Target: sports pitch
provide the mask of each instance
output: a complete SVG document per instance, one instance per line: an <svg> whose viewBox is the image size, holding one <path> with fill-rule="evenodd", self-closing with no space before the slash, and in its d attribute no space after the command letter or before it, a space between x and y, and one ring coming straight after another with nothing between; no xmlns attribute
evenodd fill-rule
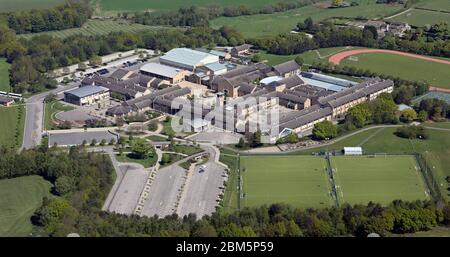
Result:
<svg viewBox="0 0 450 257"><path fill-rule="evenodd" d="M278 203L287 203L297 207L307 208L312 207L328 207L337 204L330 194L332 185L331 179L327 173L327 160L323 157L319 157L300 155L292 155L288 156L242 156L240 160L240 166L242 181L242 190L244 197L240 199L241 207ZM366 204L371 201L386 205L395 200L404 200L408 201L429 199L426 187L414 156L410 155L388 155L375 157L367 156L343 156L331 157L331 166L334 171L338 194L339 203Z"/></svg>
<svg viewBox="0 0 450 257"><path fill-rule="evenodd" d="M404 155L395 156L389 155L376 157L364 156L360 157L348 156L331 157L331 164L334 170L335 178L338 189L339 201L352 204L365 204L371 201L386 204L398 199L410 201L429 199L425 185L414 156Z"/></svg>
<svg viewBox="0 0 450 257"><path fill-rule="evenodd" d="M243 156L240 161L241 176L243 177L243 191L245 196L241 201L241 206L255 206L274 203L286 203L291 204L297 207L328 207L335 204L330 196L330 185L326 171L326 162L324 158L308 156Z"/></svg>

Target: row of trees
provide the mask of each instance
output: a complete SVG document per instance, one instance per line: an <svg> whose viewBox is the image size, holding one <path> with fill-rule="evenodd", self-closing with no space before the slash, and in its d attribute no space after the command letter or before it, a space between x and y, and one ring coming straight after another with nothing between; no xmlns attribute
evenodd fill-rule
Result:
<svg viewBox="0 0 450 257"><path fill-rule="evenodd" d="M399 120L395 113L397 109L397 106L394 101L391 94L382 93L378 98L370 102L366 102L353 107L349 109L346 115L342 128L348 131L354 130L358 128L361 128L369 124L395 124L399 122Z"/></svg>
<svg viewBox="0 0 450 257"><path fill-rule="evenodd" d="M276 12L283 12L289 10L298 8L318 2L318 0L296 0L298 1L282 2L267 5L262 8L254 8L248 5L244 4L233 6L212 5L205 7L199 7L195 6L187 7L183 7L175 11L155 12L136 12L133 16L133 22L149 25L159 25L182 26L204 26L209 24L209 20L222 16L229 17L233 17L246 15L263 14L268 14ZM128 15L121 15L124 17L128 17Z"/></svg>
<svg viewBox="0 0 450 257"><path fill-rule="evenodd" d="M358 46L396 50L425 55L429 55L445 57L450 57L450 41L444 39L440 37L429 37L424 34L413 34L405 38L401 38L391 35L387 35L379 40L376 30L372 27L367 27L362 30L351 27L340 28L326 22L320 25L315 23L309 17L305 21L297 26L298 30L314 34L313 39L301 33L297 34L287 33L275 36L248 40L254 45L271 53L285 55L298 54L310 50L320 48L344 46ZM446 26L437 26L440 28L446 28Z"/></svg>
<svg viewBox="0 0 450 257"><path fill-rule="evenodd" d="M59 30L82 26L92 15L92 9L90 8L89 1L85 0L69 0L66 4L48 9L35 10L35 9L27 11L13 12L7 14L7 18L8 26L18 34L27 33L34 33L46 31Z"/></svg>
<svg viewBox="0 0 450 257"><path fill-rule="evenodd" d="M114 52L131 50L139 47L165 51L182 46L193 48L218 44L225 45L230 43L237 44L245 42L242 37L235 29L224 27L217 30L207 27L195 27L185 31L179 30L162 30L145 32L138 34L122 32L109 34L104 36L89 36L77 35L62 39L44 35L35 37L31 40L17 39L13 30L0 25L0 57L6 57L8 62L12 64L10 70L10 81L14 91L19 93L28 92L36 93L46 88L54 88L56 84L43 74L57 68L79 63L100 56L106 55Z"/></svg>

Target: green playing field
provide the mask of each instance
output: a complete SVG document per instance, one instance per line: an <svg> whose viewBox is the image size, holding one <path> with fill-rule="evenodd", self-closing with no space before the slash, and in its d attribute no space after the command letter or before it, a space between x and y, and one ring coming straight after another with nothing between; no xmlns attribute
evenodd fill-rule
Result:
<svg viewBox="0 0 450 257"><path fill-rule="evenodd" d="M395 156L394 155L373 157L369 156L340 156L331 158L331 164L334 170L337 188L340 201L352 204L365 204L371 201L383 204L388 204L394 200L400 199L409 201L418 200L424 200L429 198L417 164L414 156L404 155Z"/></svg>
<svg viewBox="0 0 450 257"><path fill-rule="evenodd" d="M308 156L246 156L241 158L240 165L241 175L243 178L243 187L244 197L241 201L241 206L256 206L264 204L279 203L288 203L300 207L325 207L332 206L334 203L330 195L330 186L326 172L326 162L324 158Z"/></svg>

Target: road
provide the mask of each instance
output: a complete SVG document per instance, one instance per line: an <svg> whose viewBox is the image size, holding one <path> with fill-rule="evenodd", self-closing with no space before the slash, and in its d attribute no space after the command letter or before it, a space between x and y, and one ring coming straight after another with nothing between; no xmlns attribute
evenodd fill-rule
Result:
<svg viewBox="0 0 450 257"><path fill-rule="evenodd" d="M79 85L76 83L70 83L65 86L59 86L56 89L35 95L31 97L26 100L26 116L22 148L29 149L40 145L42 137L43 128L44 106L43 102L46 96L52 93L54 94L58 94L63 92L74 88Z"/></svg>

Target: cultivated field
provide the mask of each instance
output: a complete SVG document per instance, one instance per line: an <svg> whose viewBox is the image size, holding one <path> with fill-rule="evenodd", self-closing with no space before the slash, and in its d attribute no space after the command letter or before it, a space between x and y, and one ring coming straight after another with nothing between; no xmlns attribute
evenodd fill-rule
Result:
<svg viewBox="0 0 450 257"><path fill-rule="evenodd" d="M38 176L27 176L18 178L0 180L0 236L28 236L32 231L32 225L30 219L33 213L42 203L43 197L50 196L51 183Z"/></svg>
<svg viewBox="0 0 450 257"><path fill-rule="evenodd" d="M266 35L276 35L284 32L288 32L295 28L299 22L303 22L306 18L310 17L315 21L320 21L329 18L345 17L352 18L360 17L373 18L385 17L403 10L403 5L393 5L375 4L376 0L359 0L360 6L341 8L324 8L319 5L311 5L281 13L252 15L248 16L230 17L220 17L211 21L211 26L217 28L225 25L233 27L237 29L243 33L245 37L258 37Z"/></svg>
<svg viewBox="0 0 450 257"><path fill-rule="evenodd" d="M264 204L279 203L288 203L298 207L326 207L335 204L330 196L330 188L326 171L326 162L324 158L307 156L242 156L240 163L241 176L243 177L243 191L245 195L241 202L241 206L256 206Z"/></svg>
<svg viewBox="0 0 450 257"><path fill-rule="evenodd" d="M25 110L24 106L15 106L13 107L0 107L0 115L1 119L0 124L0 145L13 146L21 146L22 144L24 127L25 119ZM20 119L19 118L19 111L21 108L22 112Z"/></svg>
<svg viewBox="0 0 450 257"><path fill-rule="evenodd" d="M425 10L419 9L411 9L411 10L400 15L388 20L389 21L393 21L404 22L408 23L413 26L421 27L428 24L430 25L438 23L445 20L450 27L450 13L446 13L442 12Z"/></svg>
<svg viewBox="0 0 450 257"><path fill-rule="evenodd" d="M0 58L0 91L5 91L10 92L9 75L9 70L10 64L6 62L6 59L2 58Z"/></svg>
<svg viewBox="0 0 450 257"><path fill-rule="evenodd" d="M442 88L450 88L450 72L449 74L450 64L439 63L401 55L388 53L363 53L348 57L341 61L341 65L352 66L357 68L366 69L371 71L402 78L407 80L420 81L424 81L430 84L430 85Z"/></svg>
<svg viewBox="0 0 450 257"><path fill-rule="evenodd" d="M424 183L414 156L400 156L372 157L366 156L358 157L340 156L331 158L331 164L335 172L335 177L338 190L338 195L341 202L353 204L365 204L371 201L386 204L398 199L409 201L428 199Z"/></svg>
<svg viewBox="0 0 450 257"><path fill-rule="evenodd" d="M0 13L5 12L34 9L43 9L61 4L62 4L66 1L64 0L13 0L15 1L9 0L0 0Z"/></svg>
<svg viewBox="0 0 450 257"><path fill-rule="evenodd" d="M94 6L99 7L101 11L115 11L119 12L128 11L159 10L176 10L182 7L188 7L193 5L198 6L220 5L223 6L236 6L241 4L245 4L254 7L262 7L266 5L285 1L286 3L293 0L164 0L151 0L153 1L145 0L130 0L126 1L118 0L95 0L91 2Z"/></svg>
<svg viewBox="0 0 450 257"><path fill-rule="evenodd" d="M98 35L106 35L112 32L125 32L136 33L145 31L149 31L161 29L174 29L172 28L167 28L160 26L148 26L134 23L132 24L127 21L121 20L89 20L80 28L73 28L64 30L47 32L36 33L19 35L19 37L30 38L37 35L47 35L59 38L64 38L75 35L80 34L91 36Z"/></svg>

